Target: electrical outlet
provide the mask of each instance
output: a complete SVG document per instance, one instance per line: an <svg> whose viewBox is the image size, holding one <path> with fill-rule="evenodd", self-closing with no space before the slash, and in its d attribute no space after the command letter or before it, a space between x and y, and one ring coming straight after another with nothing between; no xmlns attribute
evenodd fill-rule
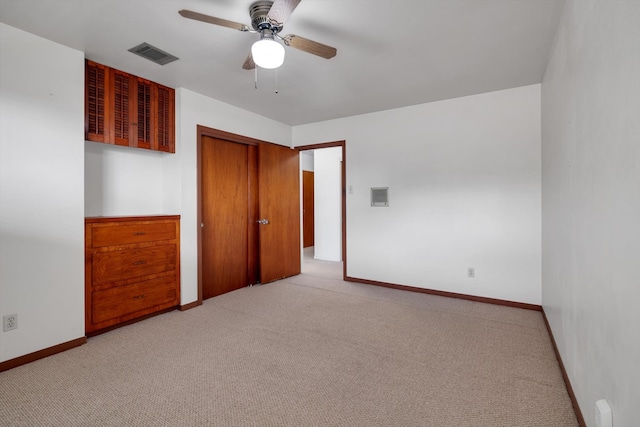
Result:
<svg viewBox="0 0 640 427"><path fill-rule="evenodd" d="M468 270L468 278L475 278L475 268L471 267L469 267Z"/></svg>
<svg viewBox="0 0 640 427"><path fill-rule="evenodd" d="M12 315L7 315L3 316L3 332L6 332L15 329L17 329L18 325L18 315L16 314L10 314Z"/></svg>

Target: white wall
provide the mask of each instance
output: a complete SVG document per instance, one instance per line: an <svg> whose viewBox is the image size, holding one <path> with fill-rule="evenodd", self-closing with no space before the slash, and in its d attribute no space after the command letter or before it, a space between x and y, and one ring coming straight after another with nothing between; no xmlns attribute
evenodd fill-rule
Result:
<svg viewBox="0 0 640 427"><path fill-rule="evenodd" d="M196 162L197 124L225 131L291 147L291 130L289 126L243 110L185 89L178 89L176 93L177 129L178 141L175 154L166 158L164 164L165 171L170 171L175 182L180 182L180 188L171 187L177 194L165 199L166 209L173 209L182 214L181 226L181 301L183 305L197 300L197 173Z"/></svg>
<svg viewBox="0 0 640 427"><path fill-rule="evenodd" d="M0 23L0 315L18 313L18 330L0 333L0 361L4 361L84 336L84 214L83 197L84 54Z"/></svg>
<svg viewBox="0 0 640 427"><path fill-rule="evenodd" d="M346 139L347 186L353 187L353 194L347 194L347 247L348 275L357 278L535 304L541 304L540 84L524 87L294 127L293 139L296 146ZM370 187L389 187L390 206L386 208L370 208ZM467 267L476 268L476 279L467 278Z"/></svg>
<svg viewBox="0 0 640 427"><path fill-rule="evenodd" d="M170 197L170 192L165 190L166 183L164 177L163 158L172 154L85 141L85 216L113 216L173 214L177 212L165 211L164 197Z"/></svg>
<svg viewBox="0 0 640 427"><path fill-rule="evenodd" d="M300 154L300 164L301 170L314 172L314 151L316 150L307 150L305 151L301 151Z"/></svg>
<svg viewBox="0 0 640 427"><path fill-rule="evenodd" d="M640 310L640 270L638 266L640 245L640 1L569 1L566 5L542 87L543 134L543 304L566 369L587 424L594 427L594 402L604 397L612 407L614 426L637 426L640 419Z"/></svg>
<svg viewBox="0 0 640 427"><path fill-rule="evenodd" d="M342 147L333 147L314 150L314 258L329 261L342 261L342 194L341 189Z"/></svg>
<svg viewBox="0 0 640 427"><path fill-rule="evenodd" d="M87 216L106 215L181 214L181 305L197 301L197 183L196 156L197 124L287 146L291 146L291 132L288 126L179 87L176 91L176 154L171 154L114 146L98 143L85 142L85 160L86 164L85 183L85 204Z"/></svg>

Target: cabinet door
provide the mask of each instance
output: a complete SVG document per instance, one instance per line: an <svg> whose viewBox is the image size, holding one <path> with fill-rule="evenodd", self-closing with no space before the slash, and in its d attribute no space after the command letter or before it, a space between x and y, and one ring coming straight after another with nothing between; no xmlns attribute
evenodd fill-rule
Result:
<svg viewBox="0 0 640 427"><path fill-rule="evenodd" d="M166 152L175 153L175 90L161 85L157 85L157 97L156 102L157 106L156 125L157 133L156 131L157 150Z"/></svg>
<svg viewBox="0 0 640 427"><path fill-rule="evenodd" d="M153 140L154 140L152 132L154 128L153 123L153 115L152 108L154 95L152 94L153 86L152 82L141 78L137 78L137 134L137 142L135 146L142 148L150 149Z"/></svg>
<svg viewBox="0 0 640 427"><path fill-rule="evenodd" d="M136 103L136 79L132 76L122 71L111 69L111 86L110 91L113 95L113 102L111 108L113 112L113 119L111 123L112 128L111 133L113 136L113 143L117 145L128 146L135 146L136 140L136 111L133 107Z"/></svg>
<svg viewBox="0 0 640 427"><path fill-rule="evenodd" d="M99 64L87 60L85 70L85 139L90 141L107 143L111 143L110 132L111 123L110 94L110 83L111 75L109 68Z"/></svg>

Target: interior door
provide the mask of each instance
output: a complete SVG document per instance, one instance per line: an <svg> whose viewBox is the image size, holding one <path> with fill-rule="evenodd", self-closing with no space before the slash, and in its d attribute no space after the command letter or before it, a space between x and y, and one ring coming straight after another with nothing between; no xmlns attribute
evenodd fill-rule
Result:
<svg viewBox="0 0 640 427"><path fill-rule="evenodd" d="M299 155L298 151L272 144L258 144L258 155L259 214L261 222L259 226L259 244L260 278L261 283L266 283L286 277L292 276L300 273L301 262L300 233L300 204Z"/></svg>
<svg viewBox="0 0 640 427"><path fill-rule="evenodd" d="M314 246L314 172L308 171L302 171L303 179L303 248Z"/></svg>
<svg viewBox="0 0 640 427"><path fill-rule="evenodd" d="M250 199L251 179L251 170L249 164L251 146L203 136L201 147L201 156L202 226L202 294L205 299L244 287L252 283L250 276L250 248L252 220Z"/></svg>

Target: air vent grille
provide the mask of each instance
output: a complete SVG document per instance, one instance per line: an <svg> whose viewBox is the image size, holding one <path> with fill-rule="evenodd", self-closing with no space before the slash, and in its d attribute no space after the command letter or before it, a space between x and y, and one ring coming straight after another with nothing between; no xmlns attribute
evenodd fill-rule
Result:
<svg viewBox="0 0 640 427"><path fill-rule="evenodd" d="M178 59L180 59L147 43L143 43L128 50L131 52L149 60L160 65L165 65Z"/></svg>
<svg viewBox="0 0 640 427"><path fill-rule="evenodd" d="M379 187L377 188L371 188L371 207L389 207L388 192L388 187Z"/></svg>

